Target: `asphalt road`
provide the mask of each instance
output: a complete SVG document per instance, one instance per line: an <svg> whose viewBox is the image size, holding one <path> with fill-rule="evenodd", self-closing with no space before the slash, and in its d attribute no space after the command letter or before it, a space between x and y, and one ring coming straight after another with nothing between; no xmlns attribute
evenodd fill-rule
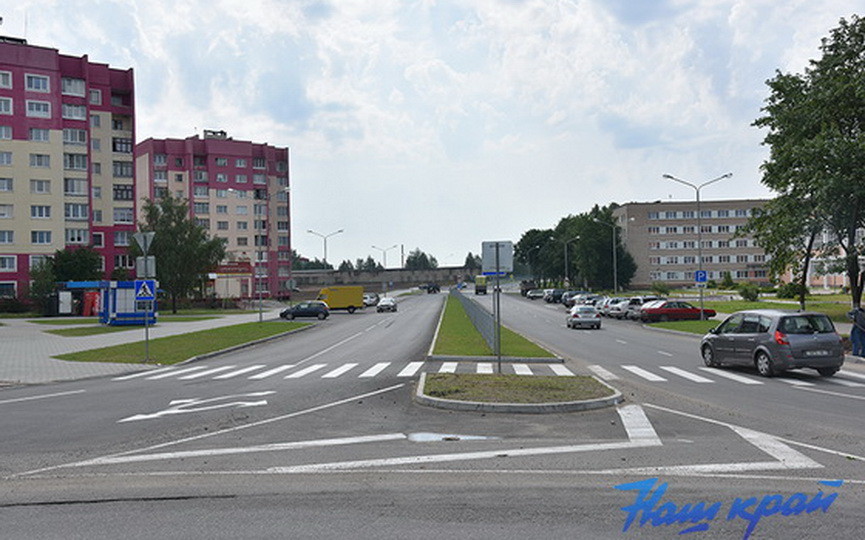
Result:
<svg viewBox="0 0 865 540"><path fill-rule="evenodd" d="M504 322L566 357L565 367L576 373L600 373L627 395L624 406L592 412L536 416L443 411L417 406L410 399L418 371L476 371L477 363L424 362L445 294L403 299L396 314L337 314L312 330L191 365L127 376L0 390L1 517L6 538L407 538L672 538L692 526L700 538L742 538L753 525L752 538L858 538L859 510L863 502L863 426L858 409L865 394L852 370L837 375L847 386L803 374L769 381L745 370L730 371L739 381L700 369L695 338L649 330L636 323L606 321L601 331L565 330L563 310L505 295L502 305ZM639 490L626 484L654 479L645 498L667 486L654 505L719 504L717 515L671 523L648 505L624 531ZM763 519L747 518L766 497ZM552 374L546 365L530 365L532 374ZM820 507L817 492L838 497ZM647 380L633 365L665 380ZM756 500L736 511L736 498ZM841 486L818 483L843 479Z"/></svg>

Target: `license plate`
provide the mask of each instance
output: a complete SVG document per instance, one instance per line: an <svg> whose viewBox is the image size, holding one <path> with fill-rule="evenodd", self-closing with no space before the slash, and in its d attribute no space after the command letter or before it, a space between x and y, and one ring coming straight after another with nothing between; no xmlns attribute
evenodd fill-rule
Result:
<svg viewBox="0 0 865 540"><path fill-rule="evenodd" d="M810 351L805 351L805 356L827 356L829 355L829 351L825 350L808 350Z"/></svg>

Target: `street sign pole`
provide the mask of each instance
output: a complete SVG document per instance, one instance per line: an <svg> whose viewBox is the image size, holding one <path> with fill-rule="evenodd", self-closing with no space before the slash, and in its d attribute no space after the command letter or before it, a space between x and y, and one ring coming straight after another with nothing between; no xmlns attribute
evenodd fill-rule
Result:
<svg viewBox="0 0 865 540"><path fill-rule="evenodd" d="M138 276L146 279L150 278L148 266L148 252L155 236L155 232L150 231L134 233L133 237L139 245L143 252L144 266L144 276ZM151 310L152 304L155 300L155 281L154 286L149 289L153 299L143 300L145 305L144 314L145 338L145 363L149 363L149 315ZM139 287L136 285L136 302L138 295Z"/></svg>

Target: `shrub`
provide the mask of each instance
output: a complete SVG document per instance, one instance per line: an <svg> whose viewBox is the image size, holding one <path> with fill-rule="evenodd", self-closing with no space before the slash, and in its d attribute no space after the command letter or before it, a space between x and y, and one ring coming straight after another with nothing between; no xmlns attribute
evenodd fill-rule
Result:
<svg viewBox="0 0 865 540"><path fill-rule="evenodd" d="M719 286L724 289L731 289L735 288L735 284L729 271L723 273L722 281Z"/></svg>
<svg viewBox="0 0 865 540"><path fill-rule="evenodd" d="M802 292L806 295L809 293L808 288L802 284L797 282L789 282L791 283L786 283L780 286L777 291L777 297L779 298L792 299L799 298Z"/></svg>
<svg viewBox="0 0 865 540"><path fill-rule="evenodd" d="M0 313L23 313L28 311L29 307L20 299L13 297L0 298Z"/></svg>
<svg viewBox="0 0 865 540"><path fill-rule="evenodd" d="M669 296L671 289L669 285L662 282L656 281L651 284L651 291L657 295L665 297Z"/></svg>
<svg viewBox="0 0 865 540"><path fill-rule="evenodd" d="M741 283L738 287L739 294L744 300L753 302L759 300L759 289L756 284L750 283Z"/></svg>

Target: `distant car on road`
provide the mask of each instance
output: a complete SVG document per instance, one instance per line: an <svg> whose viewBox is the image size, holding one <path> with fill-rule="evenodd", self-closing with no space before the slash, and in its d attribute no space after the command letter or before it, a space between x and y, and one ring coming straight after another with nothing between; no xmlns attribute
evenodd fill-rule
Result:
<svg viewBox="0 0 865 540"><path fill-rule="evenodd" d="M790 369L813 368L823 377L833 376L843 366L844 356L842 340L829 317L822 313L773 310L754 310L734 313L702 338L700 349L705 366L714 367L729 364L754 366L762 376L769 377Z"/></svg>
<svg viewBox="0 0 865 540"><path fill-rule="evenodd" d="M687 320L700 320L700 309L687 302L681 301L664 301L650 302L642 306L640 312L640 318L644 322ZM713 318L716 314L716 311L712 309L703 309L703 319Z"/></svg>
<svg viewBox="0 0 865 540"><path fill-rule="evenodd" d="M369 307L374 306L379 302L379 294L370 292L372 293L364 293L363 298L363 303L365 307Z"/></svg>
<svg viewBox="0 0 865 540"><path fill-rule="evenodd" d="M566 324L568 328L587 327L600 329L601 325L601 319L600 314L594 306L588 305L576 305L571 308L566 317Z"/></svg>
<svg viewBox="0 0 865 540"><path fill-rule="evenodd" d="M393 312L397 312L397 305L396 300L392 297L382 297L376 306L377 312L386 312L384 311Z"/></svg>
<svg viewBox="0 0 865 540"><path fill-rule="evenodd" d="M543 289L530 289L526 294L526 298L530 300L543 299L545 292Z"/></svg>
<svg viewBox="0 0 865 540"><path fill-rule="evenodd" d="M292 320L298 317L314 317L324 321L329 315L329 309L327 303L320 301L305 301L286 308L280 313L280 317L284 319Z"/></svg>

